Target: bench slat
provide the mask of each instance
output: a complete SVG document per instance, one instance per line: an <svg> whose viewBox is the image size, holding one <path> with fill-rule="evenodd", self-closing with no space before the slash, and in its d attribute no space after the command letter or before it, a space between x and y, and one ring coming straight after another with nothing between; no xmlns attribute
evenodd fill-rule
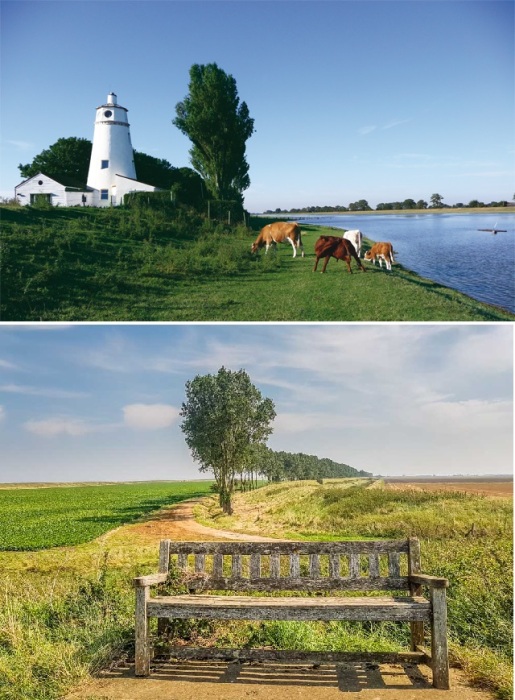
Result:
<svg viewBox="0 0 515 700"><path fill-rule="evenodd" d="M270 579L280 579L280 552L273 552L270 556Z"/></svg>
<svg viewBox="0 0 515 700"><path fill-rule="evenodd" d="M223 578L223 555L216 553L213 558L213 578Z"/></svg>
<svg viewBox="0 0 515 700"><path fill-rule="evenodd" d="M203 579L202 587L205 592L209 590L216 591L226 590L233 591L261 591L265 592L282 591L303 591L312 592L338 590L352 591L393 590L409 590L409 579L405 577L394 578L388 577L381 577L373 579L364 577L360 578L340 578L336 579L327 577L312 579L308 577L287 577L275 578L265 577L249 579L245 578L222 577L220 578L208 577Z"/></svg>
<svg viewBox="0 0 515 700"><path fill-rule="evenodd" d="M273 552L277 552L283 555L298 554L308 555L313 554L330 554L335 553L347 555L354 553L366 554L371 552L384 553L395 552L408 553L409 545L407 540L395 540L393 541L356 541L334 542L294 542L290 541L262 542L238 542L232 541L218 542L214 541L204 542L181 542L171 541L170 548L170 554L184 553L189 554L203 553L208 554L225 554L230 555L235 554L250 555L255 552L264 555L269 555Z"/></svg>
<svg viewBox="0 0 515 700"><path fill-rule="evenodd" d="M300 556L296 553L292 553L290 556L290 579L300 579Z"/></svg>
<svg viewBox="0 0 515 700"><path fill-rule="evenodd" d="M261 555L258 553L252 553L250 556L250 578L255 579L260 578L261 574Z"/></svg>
<svg viewBox="0 0 515 700"><path fill-rule="evenodd" d="M318 579L320 576L320 563L318 554L309 554L309 574L310 578L314 579Z"/></svg>
<svg viewBox="0 0 515 700"><path fill-rule="evenodd" d="M337 598L333 597L321 598L234 596L203 595L159 596L148 601L146 610L150 616L177 618L231 619L262 620L378 620L405 621L422 621L430 619L431 605L424 597L396 597Z"/></svg>

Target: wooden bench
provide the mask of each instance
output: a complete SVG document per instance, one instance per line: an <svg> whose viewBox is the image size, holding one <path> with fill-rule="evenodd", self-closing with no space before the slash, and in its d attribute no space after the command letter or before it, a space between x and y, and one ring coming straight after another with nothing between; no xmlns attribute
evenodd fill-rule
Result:
<svg viewBox="0 0 515 700"><path fill-rule="evenodd" d="M159 573L134 578L136 590L136 627L135 672L137 676L148 676L150 672L151 646L149 632L149 617L158 617L158 634L164 630L170 619L203 619L327 621L336 620L409 622L411 627L411 651L396 655L380 653L352 655L346 652L273 652L262 650L221 650L174 647L170 655L175 658L292 659L315 663L370 659L389 661L407 660L431 664L434 688L449 688L446 618L446 579L422 574L420 567L420 545L416 538L396 541L292 542L174 542L166 540L160 542ZM180 571L189 593L174 595L150 595L150 588L167 582L171 570ZM430 626L431 649L424 648L424 622ZM342 595L342 592L374 592L369 596ZM272 595L281 591L295 592L293 596ZM233 595L215 595L213 591L231 591ZM429 589L429 598L422 596L422 587ZM389 590L391 595L379 594Z"/></svg>

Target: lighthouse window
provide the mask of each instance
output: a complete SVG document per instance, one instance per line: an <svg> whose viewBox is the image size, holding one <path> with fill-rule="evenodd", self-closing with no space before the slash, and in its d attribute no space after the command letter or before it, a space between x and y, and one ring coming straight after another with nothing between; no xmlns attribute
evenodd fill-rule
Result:
<svg viewBox="0 0 515 700"><path fill-rule="evenodd" d="M109 160L102 160L101 163L101 169L107 169L109 166Z"/></svg>
<svg viewBox="0 0 515 700"><path fill-rule="evenodd" d="M106 110L104 113L104 117L106 118L110 118L112 115L112 111L110 110Z"/></svg>
<svg viewBox="0 0 515 700"><path fill-rule="evenodd" d="M107 189L103 190L105 189L101 190L101 200L108 200L109 196L108 194L108 190Z"/></svg>

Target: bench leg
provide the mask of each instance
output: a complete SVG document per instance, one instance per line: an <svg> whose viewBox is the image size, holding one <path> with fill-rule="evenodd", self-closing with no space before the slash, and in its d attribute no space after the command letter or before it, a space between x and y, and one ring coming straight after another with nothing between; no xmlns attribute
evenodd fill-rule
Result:
<svg viewBox="0 0 515 700"><path fill-rule="evenodd" d="M417 651L419 646L424 646L424 622L410 622L411 632L411 651Z"/></svg>
<svg viewBox="0 0 515 700"><path fill-rule="evenodd" d="M135 630L135 676L150 676L150 653L148 633L147 601L149 596L148 587L136 587L136 607Z"/></svg>
<svg viewBox="0 0 515 700"><path fill-rule="evenodd" d="M433 680L433 687L441 689L449 689L450 685L449 680L448 647L447 649L447 619L446 588L431 588L432 613L431 628L431 649Z"/></svg>

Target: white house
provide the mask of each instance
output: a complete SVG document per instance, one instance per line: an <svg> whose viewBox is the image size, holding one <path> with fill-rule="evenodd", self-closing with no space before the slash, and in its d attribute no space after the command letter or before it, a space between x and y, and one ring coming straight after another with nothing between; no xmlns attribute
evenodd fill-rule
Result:
<svg viewBox="0 0 515 700"><path fill-rule="evenodd" d="M155 191L160 188L137 181L127 113L129 110L117 104L117 96L111 92L107 97L107 102L96 109L96 115L92 148L87 184L80 187L72 187L68 184L57 181L41 173L22 182L15 189L15 198L22 204L32 204L44 197L51 205L70 206L80 205L102 207L122 204L125 195L130 192L139 191Z"/></svg>
<svg viewBox="0 0 515 700"><path fill-rule="evenodd" d="M15 189L15 195L16 199L20 204L25 205L34 204L38 201L45 201L54 206L76 206L83 205L96 206L94 203L94 191L86 187L81 188L67 186L41 173L38 174L20 183Z"/></svg>

